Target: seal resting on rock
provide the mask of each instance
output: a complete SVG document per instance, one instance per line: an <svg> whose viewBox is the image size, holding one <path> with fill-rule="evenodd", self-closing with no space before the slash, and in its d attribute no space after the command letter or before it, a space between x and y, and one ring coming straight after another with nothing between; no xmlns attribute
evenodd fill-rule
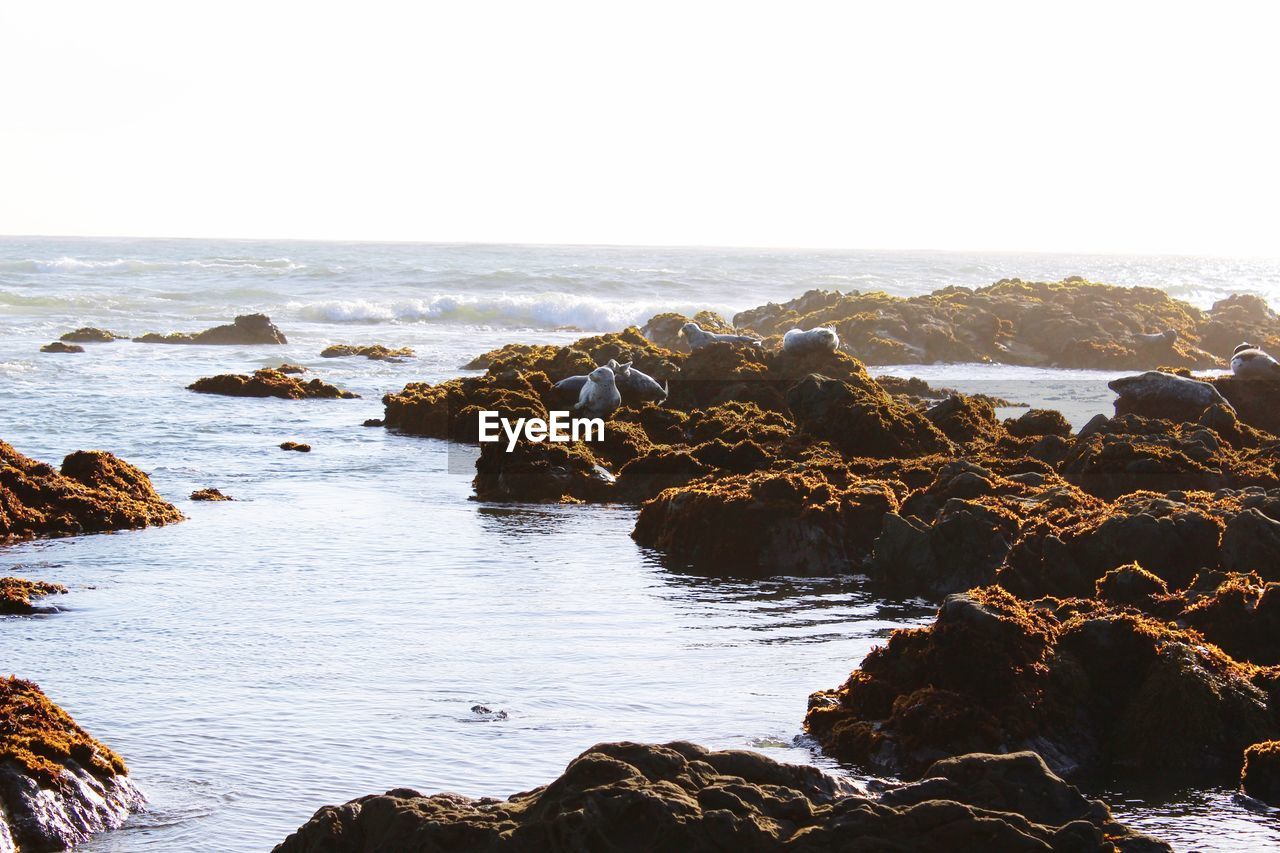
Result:
<svg viewBox="0 0 1280 853"><path fill-rule="evenodd" d="M1258 347L1246 342L1236 347L1231 360L1232 373L1238 378L1245 379L1265 379L1280 380L1280 363L1273 357Z"/></svg>
<svg viewBox="0 0 1280 853"><path fill-rule="evenodd" d="M688 342L692 350L696 351L711 344L724 342L729 343L747 344L759 347L761 341L750 336L709 332L702 329L697 323L688 322L681 329L681 333Z"/></svg>
<svg viewBox="0 0 1280 853"><path fill-rule="evenodd" d="M1149 371L1139 375L1118 378L1108 383L1108 387L1119 395L1115 405L1117 414L1137 414L1146 417L1164 418L1176 421L1195 421L1205 409L1218 405L1233 408L1214 386L1208 383L1160 371Z"/></svg>
<svg viewBox="0 0 1280 853"><path fill-rule="evenodd" d="M609 366L601 366L592 371L583 385L577 403L574 407L575 412L590 417L605 417L621 406L621 396L618 390L613 371Z"/></svg>
<svg viewBox="0 0 1280 853"><path fill-rule="evenodd" d="M657 382L654 378L634 367L632 362L620 363L611 358L607 365L613 371L616 384L621 392L625 392L629 402L661 402L666 399L668 392L667 388Z"/></svg>
<svg viewBox="0 0 1280 853"><path fill-rule="evenodd" d="M784 352L793 354L820 353L818 352L834 353L839 345L839 337L833 329L825 327L818 327L804 332L798 328L793 328L784 334L782 347Z"/></svg>
<svg viewBox="0 0 1280 853"><path fill-rule="evenodd" d="M1162 332L1146 334L1142 333L1138 333L1134 335L1134 340L1135 344L1152 346L1157 345L1165 345L1172 346L1179 339L1179 332L1175 329L1168 329Z"/></svg>

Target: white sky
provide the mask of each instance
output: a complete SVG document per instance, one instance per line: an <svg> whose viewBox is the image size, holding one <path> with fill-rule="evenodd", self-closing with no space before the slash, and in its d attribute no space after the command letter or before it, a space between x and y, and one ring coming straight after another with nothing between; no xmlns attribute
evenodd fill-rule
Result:
<svg viewBox="0 0 1280 853"><path fill-rule="evenodd" d="M0 233L976 249L1280 255L1280 22L1264 3L958 3L548 2L350 3L7 0L0 8Z"/></svg>

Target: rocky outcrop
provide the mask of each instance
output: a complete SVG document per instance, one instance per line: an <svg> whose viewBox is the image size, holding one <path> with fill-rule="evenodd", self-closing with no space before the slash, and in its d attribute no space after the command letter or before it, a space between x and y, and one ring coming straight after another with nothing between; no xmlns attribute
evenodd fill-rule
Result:
<svg viewBox="0 0 1280 853"><path fill-rule="evenodd" d="M639 544L659 549L675 560L703 569L736 576L787 575L831 575L858 571L870 551L885 514L898 508L900 496L893 483L851 477L847 470L796 466L792 470L762 472L699 480L686 486L665 491L643 505L632 536Z"/></svg>
<svg viewBox="0 0 1280 853"><path fill-rule="evenodd" d="M754 752L712 751L686 742L658 745L627 743L598 744L572 761L561 776L548 785L505 799L471 799L454 794L424 795L406 788L326 807L274 849L276 853L342 853L390 849L410 853L632 850L795 852L883 850L908 851L968 850L1121 851L1148 853L1170 850L1167 845L1117 824L1104 804L1090 800L1048 770L1034 755L972 755L932 765L921 782L893 788L878 798L812 767L781 764Z"/></svg>
<svg viewBox="0 0 1280 853"><path fill-rule="evenodd" d="M95 833L120 826L130 814L142 808L144 797L127 777L127 769L120 757L80 728L66 712L50 701L35 684L15 678L0 678L0 850L39 851L65 849L86 841Z"/></svg>
<svg viewBox="0 0 1280 853"><path fill-rule="evenodd" d="M357 346L342 344L337 344L327 347L320 353L321 357L328 358L362 356L370 360L387 361L401 361L408 358L417 357L415 352L411 347L389 348L381 344Z"/></svg>
<svg viewBox="0 0 1280 853"><path fill-rule="evenodd" d="M68 343L108 343L128 337L95 327L82 327L71 332L66 333L60 336L59 340Z"/></svg>
<svg viewBox="0 0 1280 853"><path fill-rule="evenodd" d="M135 342L165 344L249 345L284 345L289 341L281 331L265 314L238 315L232 323L219 326L196 333L182 333L178 332L166 334L150 333L134 338Z"/></svg>
<svg viewBox="0 0 1280 853"><path fill-rule="evenodd" d="M570 443L530 442L521 438L509 453L504 442L482 443L473 483L478 500L506 502L559 502L604 501L610 498L615 477L599 463L589 448L580 442Z"/></svg>
<svg viewBox="0 0 1280 853"><path fill-rule="evenodd" d="M797 423L807 432L816 438L829 441L849 455L899 458L949 452L955 449L951 441L920 412L894 399L870 380L856 384L813 374L795 383L787 392L787 403Z"/></svg>
<svg viewBox="0 0 1280 853"><path fill-rule="evenodd" d="M317 378L306 382L275 369L257 369L252 375L228 374L202 378L187 387L197 393L229 396L262 398L269 397L294 400L307 399L355 399L360 395L325 382Z"/></svg>
<svg viewBox="0 0 1280 853"><path fill-rule="evenodd" d="M982 288L948 287L924 296L902 298L880 293L811 291L788 303L767 305L736 314L732 325L767 336L782 334L792 328L833 327L849 353L870 364L995 362L1022 365L1128 370L1164 365L1197 369L1221 368L1235 345L1245 340L1261 344L1280 338L1280 321L1257 297L1239 297L1229 304L1224 300L1207 313L1154 288L1109 286L1074 277L1058 282L1027 282L1010 278Z"/></svg>
<svg viewBox="0 0 1280 853"><path fill-rule="evenodd" d="M450 380L434 385L426 383L410 383L402 391L383 396L386 427L403 433L475 443L478 439L480 410L496 411L506 418L548 418L547 409L541 398L550 392L551 384L544 372L525 373L514 369L505 369L482 376Z"/></svg>
<svg viewBox="0 0 1280 853"><path fill-rule="evenodd" d="M688 323L693 322L708 333L733 334L737 331L719 315L713 311L698 311L692 318L675 312L661 313L650 318L641 329L641 333L652 342L673 352L689 353L691 348L688 342L681 333L681 329Z"/></svg>
<svg viewBox="0 0 1280 853"><path fill-rule="evenodd" d="M1271 381L1254 379L1246 380L1228 376L1211 379L1212 384L1231 406L1241 421L1274 436L1280 436L1280 383Z"/></svg>
<svg viewBox="0 0 1280 853"><path fill-rule="evenodd" d="M104 451L80 451L66 456L60 470L25 457L5 442L0 442L0 540L41 536L60 536L162 525L183 520L182 514L155 492L147 475L128 463Z"/></svg>
<svg viewBox="0 0 1280 853"><path fill-rule="evenodd" d="M84 347L74 344L69 344L59 341L47 344L41 347L40 351L45 353L68 354L85 353Z"/></svg>
<svg viewBox="0 0 1280 853"><path fill-rule="evenodd" d="M0 614L25 615L37 612L37 605L33 603L33 599L37 599L50 595L67 593L67 588L60 584L42 581L34 581L10 576L0 578Z"/></svg>
<svg viewBox="0 0 1280 853"><path fill-rule="evenodd" d="M885 646L873 650L842 687L812 695L805 726L829 754L883 771L915 776L939 758L978 750L1001 753L1029 749L1039 752L1056 771L1064 774L1127 771L1175 774L1194 783L1209 783L1238 775L1244 747L1280 734L1280 721L1268 695L1272 677L1267 671L1237 662L1196 634L1130 610L1113 609L1098 601L1047 599L1029 604L998 588L985 588L947 598L931 627L896 631Z"/></svg>

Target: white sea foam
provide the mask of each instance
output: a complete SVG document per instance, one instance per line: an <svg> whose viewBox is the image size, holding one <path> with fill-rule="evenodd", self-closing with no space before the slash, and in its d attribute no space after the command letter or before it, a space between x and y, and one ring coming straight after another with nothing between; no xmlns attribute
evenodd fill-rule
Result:
<svg viewBox="0 0 1280 853"><path fill-rule="evenodd" d="M493 326L528 328L573 328L593 330L615 329L644 322L656 312L674 310L694 311L694 306L674 306L664 303L644 303L631 300L607 300L574 294L553 292L534 295L491 295L437 294L424 298L393 301L345 300L330 300L308 303L293 302L286 307L308 321L337 323L387 323L446 322Z"/></svg>
<svg viewBox="0 0 1280 853"><path fill-rule="evenodd" d="M50 259L37 259L33 258L0 260L0 272L29 273L146 273L188 270L221 270L225 271L242 270L248 272L291 272L306 269L306 265L287 258L248 258L218 257L166 260L150 260L135 258L98 259L90 260L67 256Z"/></svg>

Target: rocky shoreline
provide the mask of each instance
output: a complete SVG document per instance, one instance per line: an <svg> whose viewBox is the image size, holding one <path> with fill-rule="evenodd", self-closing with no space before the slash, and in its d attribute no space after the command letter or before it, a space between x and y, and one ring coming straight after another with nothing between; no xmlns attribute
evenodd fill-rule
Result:
<svg viewBox="0 0 1280 853"><path fill-rule="evenodd" d="M502 800L476 800L449 793L428 796L405 788L324 808L275 849L275 853L342 853L371 850L395 850L410 853L571 850L792 851L890 850L913 851L968 850L1124 851L1128 853L1154 853L1172 848L1115 822L1105 804L1090 800L1051 772L1035 754L975 755L934 763L916 784L892 786L876 796L809 766L786 765L748 751L712 751L693 744L679 742L662 745L627 743L598 744L579 756L549 785Z"/></svg>

